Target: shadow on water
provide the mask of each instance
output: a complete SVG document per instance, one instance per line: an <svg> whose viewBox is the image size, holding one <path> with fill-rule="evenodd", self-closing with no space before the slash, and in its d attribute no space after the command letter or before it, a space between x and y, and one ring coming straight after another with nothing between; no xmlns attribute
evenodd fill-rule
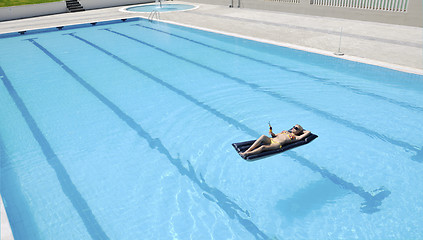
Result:
<svg viewBox="0 0 423 240"><path fill-rule="evenodd" d="M312 183L301 189L288 199L281 200L277 202L276 207L277 212L286 219L288 223L290 223L297 219L301 220L302 219L312 212L320 209L324 207L325 205L333 203L338 199L350 193L350 191L346 190L335 184L327 179L323 178L323 179Z"/></svg>
<svg viewBox="0 0 423 240"><path fill-rule="evenodd" d="M423 163L423 145L420 149L420 150L417 151L416 155L412 156L411 159L417 162L422 163Z"/></svg>
<svg viewBox="0 0 423 240"><path fill-rule="evenodd" d="M392 193L383 186L379 188L369 192L365 191L362 187L356 186L352 183L346 181L325 169L320 167L308 160L296 154L295 152L291 151L286 154L294 159L302 165L307 167L315 172L320 173L322 177L326 178L330 180L335 184L339 186L344 189L347 189L360 196L365 200L361 205L361 211L364 213L371 214L380 211L379 207L382 205L382 200L389 196Z"/></svg>

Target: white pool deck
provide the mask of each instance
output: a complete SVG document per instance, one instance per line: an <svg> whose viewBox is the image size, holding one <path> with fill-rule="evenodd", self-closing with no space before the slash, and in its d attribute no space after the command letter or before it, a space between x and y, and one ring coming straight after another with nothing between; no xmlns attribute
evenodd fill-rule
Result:
<svg viewBox="0 0 423 240"><path fill-rule="evenodd" d="M334 18L312 16L288 13L240 8L230 8L226 6L173 1L168 3L194 4L199 8L187 11L160 13L160 19L164 21L232 35L279 45L318 53L366 63L423 75L423 28L414 27ZM95 22L134 17L148 17L150 13L130 13L122 11L126 6L72 13L67 13L17 20L0 22L0 34L27 30ZM1 200L1 240L12 240L13 236ZM339 50L341 27L342 33L340 52L344 53L343 57L333 54Z"/></svg>

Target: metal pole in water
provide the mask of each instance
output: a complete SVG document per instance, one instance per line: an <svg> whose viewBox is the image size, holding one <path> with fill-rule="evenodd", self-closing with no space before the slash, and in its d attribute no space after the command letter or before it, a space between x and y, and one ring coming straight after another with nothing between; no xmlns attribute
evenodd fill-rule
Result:
<svg viewBox="0 0 423 240"><path fill-rule="evenodd" d="M334 53L334 54L338 56L342 56L345 54L341 52L341 42L343 29L341 26L341 29L339 41L338 52Z"/></svg>

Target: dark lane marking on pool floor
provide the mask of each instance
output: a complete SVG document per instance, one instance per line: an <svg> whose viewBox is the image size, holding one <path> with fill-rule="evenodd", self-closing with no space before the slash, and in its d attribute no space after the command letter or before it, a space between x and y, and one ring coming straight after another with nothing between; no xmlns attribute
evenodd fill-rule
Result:
<svg viewBox="0 0 423 240"><path fill-rule="evenodd" d="M241 216L240 212L249 217L249 212L244 210L226 196L223 192L216 188L210 187L205 181L200 173L200 180L190 162L187 159L188 167L183 166L182 161L178 158L173 158L168 150L158 138L154 138L146 131L132 118L111 101L84 80L65 64L45 48L38 43L34 39L30 39L31 42L59 65L64 70L69 74L81 85L89 92L99 99L104 104L124 122L138 134L142 138L148 142L151 149L155 149L167 157L171 164L177 168L181 175L185 175L202 190L204 191L203 195L206 199L215 203L232 219L236 218L241 225L257 239L269 239L269 237L264 233L251 221ZM69 34L64 34L76 37L73 33Z"/></svg>
<svg viewBox="0 0 423 240"><path fill-rule="evenodd" d="M29 206L26 201L27 192L23 189L15 186L23 186L22 181L16 169L14 154L9 156L6 149L6 141L1 138L6 136L0 136L0 154L1 172L0 176L1 188L1 193L3 198L3 202L9 221L9 223L15 240L22 239L42 240L39 231L37 231L37 222L34 217ZM2 78L6 76L0 67L0 85L2 82ZM34 158L26 158L24 162L34 162ZM2 100L2 106L4 110L6 103ZM22 171L30 172L24 169ZM11 104L13 104L13 98L12 100ZM5 89L6 93L7 89Z"/></svg>
<svg viewBox="0 0 423 240"><path fill-rule="evenodd" d="M42 132L21 98L18 94L0 66L0 75L6 88L22 115L32 134L38 143L50 167L54 170L63 192L72 204L85 226L92 239L108 240L109 238L101 227L89 206L75 186L65 168L58 157L55 153L47 139ZM33 43L36 44L34 40L27 39Z"/></svg>
<svg viewBox="0 0 423 240"><path fill-rule="evenodd" d="M409 103L400 101L383 96L373 93L367 92L355 87L343 84L339 82L333 82L331 79L315 76L311 74L290 69L286 67L252 57L221 48L207 44L185 37L158 29L152 27L144 26L141 24L133 24L133 26L138 26L147 29L165 34L181 39L215 50L256 62L271 67L277 68L284 71L298 74L308 78L315 81L315 82L330 86L340 87L353 92L357 94L374 98L380 100L388 102L392 104L400 106L409 110L414 110L418 111L423 112L423 108L418 106L410 105Z"/></svg>
<svg viewBox="0 0 423 240"><path fill-rule="evenodd" d="M365 201L361 207L361 211L368 213L373 213L379 211L378 207L381 205L383 199L390 195L390 191L382 187L373 191L370 193L366 192L364 189L346 181L325 169L323 169L306 159L290 151L287 155L302 165L307 167L313 171L319 173L323 177L330 179L334 183L345 189L347 189L361 196ZM200 101L181 90L171 85L157 77L133 65L121 58L83 38L71 33L72 34L67 34L91 46L141 74L145 76L191 102L226 122L236 127L242 131L254 137L260 136L260 134L247 126L232 118L227 116L215 109Z"/></svg>
<svg viewBox="0 0 423 240"><path fill-rule="evenodd" d="M406 142L390 138L373 130L365 128L364 126L357 125L349 120L343 119L337 116L306 104L289 97L285 96L280 93L266 90L257 84L251 83L239 78L228 75L230 74L225 73L183 57L170 52L135 38L106 28L107 29L98 29L100 30L104 30L121 36L142 44L149 47L173 57L189 63L219 75L226 78L234 81L238 83L249 87L255 91L264 93L277 99L286 102L323 117L326 119L336 122L349 128L362 133L371 137L375 137L381 139L379 140L385 141L403 148L409 150L413 151L417 154L422 150ZM423 163L423 160L416 158L411 158L411 160L416 162Z"/></svg>

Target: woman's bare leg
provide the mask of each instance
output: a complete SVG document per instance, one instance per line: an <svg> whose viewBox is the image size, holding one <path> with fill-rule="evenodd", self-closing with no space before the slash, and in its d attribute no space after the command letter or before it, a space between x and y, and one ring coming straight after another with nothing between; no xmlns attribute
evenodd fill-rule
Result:
<svg viewBox="0 0 423 240"><path fill-rule="evenodd" d="M243 153L243 157L244 155L245 157L251 155L263 152L263 151L272 150L280 148L280 144L276 143L273 143L269 145L263 145L251 151L247 152L248 150Z"/></svg>
<svg viewBox="0 0 423 240"><path fill-rule="evenodd" d="M267 144L271 144L270 138L264 135L263 135L255 141L250 148L249 148L243 153L249 152L262 145Z"/></svg>

